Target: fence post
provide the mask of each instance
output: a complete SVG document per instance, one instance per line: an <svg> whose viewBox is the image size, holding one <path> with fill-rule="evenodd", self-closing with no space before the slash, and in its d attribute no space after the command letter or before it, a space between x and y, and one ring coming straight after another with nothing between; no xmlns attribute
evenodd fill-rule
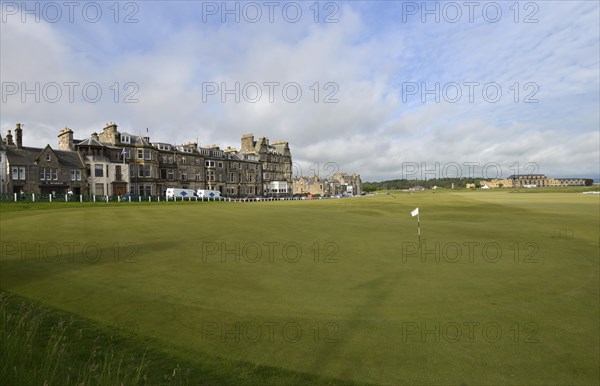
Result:
<svg viewBox="0 0 600 386"><path fill-rule="evenodd" d="M68 194L65 194L65 202L68 202Z"/></svg>
<svg viewBox="0 0 600 386"><path fill-rule="evenodd" d="M49 197L49 202L52 202L52 194L50 194Z"/></svg>
<svg viewBox="0 0 600 386"><path fill-rule="evenodd" d="M93 198L93 202L96 202L96 196L94 193Z"/></svg>
<svg viewBox="0 0 600 386"><path fill-rule="evenodd" d="M83 201L83 196L84 195L80 194L80 203L84 202Z"/></svg>
<svg viewBox="0 0 600 386"><path fill-rule="evenodd" d="M109 197L110 196L106 195L106 200L107 204L109 201Z"/></svg>

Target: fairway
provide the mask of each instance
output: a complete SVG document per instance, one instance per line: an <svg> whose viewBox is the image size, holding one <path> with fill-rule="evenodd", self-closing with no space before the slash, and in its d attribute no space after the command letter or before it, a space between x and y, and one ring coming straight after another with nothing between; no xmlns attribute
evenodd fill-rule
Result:
<svg viewBox="0 0 600 386"><path fill-rule="evenodd" d="M0 288L107 326L125 326L138 336L154 339L167 354L192 363L223 358L360 383L385 384L514 384L597 384L599 380L599 260L600 196L577 193L513 193L506 191L429 191L331 200L240 203L100 203L83 208L77 203L36 204L17 211L14 203L1 204L2 259L0 263ZM417 219L409 213L419 206L423 245L417 249Z"/></svg>

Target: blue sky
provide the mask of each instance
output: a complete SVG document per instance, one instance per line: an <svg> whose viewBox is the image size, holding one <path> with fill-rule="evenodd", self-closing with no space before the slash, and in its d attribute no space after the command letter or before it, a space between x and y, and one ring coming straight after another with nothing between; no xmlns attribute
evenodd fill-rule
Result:
<svg viewBox="0 0 600 386"><path fill-rule="evenodd" d="M514 171L514 163L536 165L537 171L552 176L587 176L599 179L600 149L600 64L600 9L596 1L474 2L470 9L465 2L273 2L273 19L271 23L267 2L227 2L228 9L239 9L237 24L234 11L222 22L223 2L178 1L119 2L117 16L115 2L76 2L72 22L62 1L61 18L44 2L28 2L25 16L22 2L2 2L0 74L3 100L0 122L3 137L18 121L25 124L24 140L28 146L56 145L58 131L68 125L80 139L102 129L106 121L115 121L123 132L138 133L148 127L152 141L179 143L198 139L201 145L239 146L241 134L249 133L290 142L294 159L305 174L312 174L310 164L334 162L343 171L360 173L365 181L407 177L407 164L441 173L444 165L460 164L466 177L469 165L499 165L505 178ZM103 94L94 104L83 99L80 89L69 102L65 82L97 83ZM233 94L208 94L207 84L233 89L237 82L246 92L237 104ZM302 90L302 97L294 104L280 93L286 84ZM61 86L62 97L52 104L52 87L41 89L53 82ZM32 89L37 81L40 85L38 102L32 94L23 95L23 86ZM278 83L272 104L268 99L268 82ZM260 85L262 97L254 99L253 84ZM337 103L324 103L326 96L333 92ZM263 13L258 23L250 22L258 9ZM136 103L124 103L130 91ZM115 82L121 87L115 103ZM98 8L103 14L92 22ZM293 23L297 8L303 12ZM320 92L315 103L315 82Z"/></svg>

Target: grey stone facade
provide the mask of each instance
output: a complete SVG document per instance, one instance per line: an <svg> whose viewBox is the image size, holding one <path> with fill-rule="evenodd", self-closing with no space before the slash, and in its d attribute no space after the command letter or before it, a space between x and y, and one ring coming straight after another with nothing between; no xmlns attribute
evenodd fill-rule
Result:
<svg viewBox="0 0 600 386"><path fill-rule="evenodd" d="M284 141L269 142L269 138L261 137L256 141L253 134L242 135L240 149L230 148L222 149L216 145L203 147L194 142L176 145L165 142L152 142L148 136L136 135L118 130L118 126L112 122L107 124L100 133L92 133L91 137L83 140L74 139L74 132L67 127L58 133L58 149L54 149L49 145L42 149L22 146L22 125L17 124L14 137L10 129L4 140L0 140L0 159L2 170L6 171L2 187L3 192L74 194L117 195L132 193L146 196L164 195L167 188L207 189L220 191L223 196L237 198L262 196L281 197L290 196L294 193L305 193L327 195L357 195L362 194L360 176L355 174L336 173L333 177L325 180L300 178L294 181L292 177L292 159L289 143Z"/></svg>
<svg viewBox="0 0 600 386"><path fill-rule="evenodd" d="M331 196L335 196L340 195L345 196L358 195L362 195L362 184L360 175L356 174L350 174L339 172L328 178L310 177L303 176L294 179L293 184L293 193L296 195L308 195Z"/></svg>
<svg viewBox="0 0 600 386"><path fill-rule="evenodd" d="M3 143L5 162L3 162L6 169L6 179L2 190L7 193L65 194L70 191L76 194L88 194L86 179L84 159L77 152L54 149L48 144L45 148L23 147L22 136L23 131L21 124L17 124L15 131L15 141L10 130L9 130Z"/></svg>

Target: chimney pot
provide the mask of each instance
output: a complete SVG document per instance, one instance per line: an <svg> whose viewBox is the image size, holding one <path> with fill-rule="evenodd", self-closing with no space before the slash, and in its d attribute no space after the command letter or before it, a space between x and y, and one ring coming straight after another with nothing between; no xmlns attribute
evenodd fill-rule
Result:
<svg viewBox="0 0 600 386"><path fill-rule="evenodd" d="M21 124L17 122L15 132L16 147L20 149L21 147L22 149L22 131Z"/></svg>

